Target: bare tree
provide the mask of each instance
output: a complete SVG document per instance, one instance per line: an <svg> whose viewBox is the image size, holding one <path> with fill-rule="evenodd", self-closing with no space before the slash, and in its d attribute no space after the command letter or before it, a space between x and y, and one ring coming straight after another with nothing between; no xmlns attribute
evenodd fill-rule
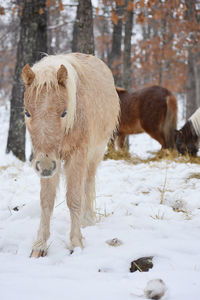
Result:
<svg viewBox="0 0 200 300"><path fill-rule="evenodd" d="M199 31L200 21L200 17L199 12L197 8L197 0L184 0L187 8L186 13L186 20L192 23L192 27L189 33L189 40L192 42L188 46L188 60L187 67L186 90L186 118L189 118L200 105L200 48L200 44L199 37L200 39Z"/></svg>
<svg viewBox="0 0 200 300"><path fill-rule="evenodd" d="M38 51L46 52L47 50L45 46L47 42L46 39L46 34L45 32L47 28L47 20L46 11L45 0L19 0L18 3L21 10L19 14L20 18L20 36L17 49L17 60L15 70L14 81L11 98L10 115L10 123L7 143L7 147L6 151L8 154L11 150L16 157L25 162L25 128L23 110L23 98L24 90L23 86L21 82L21 71L24 65L28 63L31 64L37 59Z"/></svg>
<svg viewBox="0 0 200 300"><path fill-rule="evenodd" d="M112 44L112 48L108 58L108 63L113 73L116 85L121 85L121 67L122 63L121 58L121 53L122 33L122 28L123 26L122 17L124 13L124 3L118 3L118 1L116 1L116 6L114 14L112 19L113 21L113 25Z"/></svg>
<svg viewBox="0 0 200 300"><path fill-rule="evenodd" d="M134 0L126 0L126 11L125 18L126 16L125 27L124 46L124 50L123 69L123 86L128 90L130 90L131 84L131 70L132 72L131 63L131 39L132 35L133 19L133 6Z"/></svg>
<svg viewBox="0 0 200 300"><path fill-rule="evenodd" d="M78 50L78 44L79 28L80 12L80 5L77 5L76 15L76 19L75 19L73 27L73 31L72 36L73 34L72 45L72 52L77 52Z"/></svg>
<svg viewBox="0 0 200 300"><path fill-rule="evenodd" d="M92 5L91 0L79 0L79 2L77 8L77 13L73 33L72 50L74 51L78 51L83 53L94 54L94 45L93 24L93 20Z"/></svg>

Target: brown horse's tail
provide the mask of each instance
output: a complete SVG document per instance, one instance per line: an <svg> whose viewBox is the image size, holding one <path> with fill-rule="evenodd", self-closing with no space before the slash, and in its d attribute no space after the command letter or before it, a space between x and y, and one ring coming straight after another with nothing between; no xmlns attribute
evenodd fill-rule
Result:
<svg viewBox="0 0 200 300"><path fill-rule="evenodd" d="M177 111L178 109L177 100L175 96L171 94L172 95L167 96L166 103L167 101L167 111L164 125L163 129L165 138L165 147L167 148L171 148L171 149L175 148L174 134L175 130L177 127Z"/></svg>

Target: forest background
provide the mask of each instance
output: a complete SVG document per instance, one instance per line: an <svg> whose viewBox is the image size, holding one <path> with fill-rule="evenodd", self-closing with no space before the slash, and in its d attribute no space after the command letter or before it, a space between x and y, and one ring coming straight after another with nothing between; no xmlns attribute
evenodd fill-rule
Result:
<svg viewBox="0 0 200 300"><path fill-rule="evenodd" d="M185 96L186 101L185 112L186 119L200 106L200 0L100 0L96 1L86 0L73 1L61 0L16 0L14 1L0 1L0 104L5 104L7 99L11 99L10 112L10 125L7 144L7 152L12 152L19 158L25 161L25 129L23 111L23 85L21 81L21 69L26 63L33 64L47 53L52 54L75 52L80 52L94 54L107 63L113 72L116 84L129 90L134 90L155 84L163 86L175 93Z"/></svg>

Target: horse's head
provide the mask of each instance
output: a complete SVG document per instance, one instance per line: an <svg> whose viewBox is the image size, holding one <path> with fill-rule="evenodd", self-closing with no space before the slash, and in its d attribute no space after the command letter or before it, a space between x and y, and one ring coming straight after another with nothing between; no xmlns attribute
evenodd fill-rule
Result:
<svg viewBox="0 0 200 300"><path fill-rule="evenodd" d="M60 154L59 154L61 142L64 135L65 135L67 123L67 91L66 84L68 75L67 70L62 64L55 75L56 84L51 81L50 82L45 78L38 77L36 71L35 74L28 64L22 69L22 77L26 87L24 95L24 106L25 120L31 139L34 151L33 161L34 168L40 177L51 177L56 173L59 167ZM48 76L47 72L45 76Z"/></svg>
<svg viewBox="0 0 200 300"><path fill-rule="evenodd" d="M175 130L175 142L178 152L184 155L188 154L192 156L196 156L196 155L198 151L198 141L197 137L193 136L192 133L189 135L185 132L181 130Z"/></svg>

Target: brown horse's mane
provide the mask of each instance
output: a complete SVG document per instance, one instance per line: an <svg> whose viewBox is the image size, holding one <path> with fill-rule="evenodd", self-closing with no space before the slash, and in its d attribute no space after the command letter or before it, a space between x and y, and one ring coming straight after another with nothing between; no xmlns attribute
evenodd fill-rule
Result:
<svg viewBox="0 0 200 300"><path fill-rule="evenodd" d="M191 141L192 142L196 142L198 139L198 137L193 126L191 121L189 119L180 130L180 131L182 134L184 138L185 142Z"/></svg>

